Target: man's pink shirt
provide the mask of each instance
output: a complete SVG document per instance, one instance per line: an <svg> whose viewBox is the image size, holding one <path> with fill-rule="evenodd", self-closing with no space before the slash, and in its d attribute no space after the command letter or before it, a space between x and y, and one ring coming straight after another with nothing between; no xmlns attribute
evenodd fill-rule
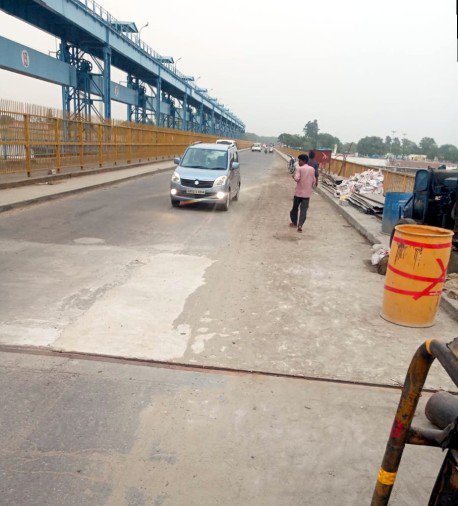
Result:
<svg viewBox="0 0 458 506"><path fill-rule="evenodd" d="M295 191L295 196L300 197L306 198L310 198L312 194L313 188L316 182L315 175L315 169L309 165L305 164L305 165L297 167L294 176L294 178L297 183Z"/></svg>

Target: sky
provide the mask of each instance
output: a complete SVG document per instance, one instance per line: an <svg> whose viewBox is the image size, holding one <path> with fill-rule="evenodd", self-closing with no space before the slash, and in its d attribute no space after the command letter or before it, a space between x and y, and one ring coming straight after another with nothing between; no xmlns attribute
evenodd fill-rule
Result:
<svg viewBox="0 0 458 506"><path fill-rule="evenodd" d="M317 119L321 131L330 133L345 141L357 141L365 135L404 135L417 142L424 136L431 136L440 144L450 143L458 146L458 74L456 28L456 6L454 0L387 0L377 2L368 0L285 0L281 2L268 0L233 0L229 3L210 0L151 2L143 0L99 0L100 4L119 20L136 22L138 27L150 22L142 31L142 39L161 54L174 56L180 70L199 79L197 84L208 89L245 122L247 131L263 135L278 135L283 132L300 133L307 121ZM61 90L56 86L0 70L0 98L10 99L61 108ZM56 50L56 39L0 12L0 35L45 52ZM124 117L125 107L113 107L114 117ZM125 80L123 73L114 71L113 80Z"/></svg>

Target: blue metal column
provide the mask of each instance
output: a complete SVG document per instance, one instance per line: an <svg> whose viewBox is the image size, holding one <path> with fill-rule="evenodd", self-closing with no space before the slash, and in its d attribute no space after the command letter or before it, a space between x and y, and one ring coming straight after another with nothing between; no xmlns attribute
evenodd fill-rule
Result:
<svg viewBox="0 0 458 506"><path fill-rule="evenodd" d="M111 119L111 48L108 46L104 46L103 51L104 58L103 81L103 93L104 115L105 119Z"/></svg>
<svg viewBox="0 0 458 506"><path fill-rule="evenodd" d="M146 90L145 86L141 85L139 87L139 102L141 105L141 123L145 124L147 123L147 119L146 100ZM135 121L139 122L140 118L139 118Z"/></svg>
<svg viewBox="0 0 458 506"><path fill-rule="evenodd" d="M188 107L189 113L189 117L188 130L193 131L195 130L195 119L193 111L191 107L190 106Z"/></svg>
<svg viewBox="0 0 458 506"><path fill-rule="evenodd" d="M133 108L129 103L126 108L127 110L127 121L131 123L132 119ZM131 89L135 88L134 87L133 82L133 76L130 74L128 74L127 77L127 87Z"/></svg>
<svg viewBox="0 0 458 506"><path fill-rule="evenodd" d="M203 101L200 105L200 121L199 130L201 133L204 132L204 106Z"/></svg>
<svg viewBox="0 0 458 506"><path fill-rule="evenodd" d="M213 106L211 118L211 134L214 135L215 135L215 115L214 106Z"/></svg>
<svg viewBox="0 0 458 506"><path fill-rule="evenodd" d="M188 106L187 97L188 97L187 93L184 94L183 103L183 116L182 129L184 130L188 130L187 121L188 110Z"/></svg>
<svg viewBox="0 0 458 506"><path fill-rule="evenodd" d="M64 113L68 118L70 115L70 109L69 90L69 86L62 86L62 101ZM58 56L59 60L68 63L69 58L67 56L67 42L63 39L61 39L60 46L60 50Z"/></svg>
<svg viewBox="0 0 458 506"><path fill-rule="evenodd" d="M160 76L157 78L156 89L156 126L160 128L160 127L164 126L163 125L161 114L161 106L162 84L162 80Z"/></svg>
<svg viewBox="0 0 458 506"><path fill-rule="evenodd" d="M171 114L171 128L176 128L176 108L175 104L172 99L173 98L170 98Z"/></svg>

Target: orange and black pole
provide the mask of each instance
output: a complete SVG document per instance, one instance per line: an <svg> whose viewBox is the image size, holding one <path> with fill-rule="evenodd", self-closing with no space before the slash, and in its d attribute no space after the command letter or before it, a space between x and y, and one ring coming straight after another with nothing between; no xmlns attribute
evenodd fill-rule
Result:
<svg viewBox="0 0 458 506"><path fill-rule="evenodd" d="M421 346L414 355L408 370L397 411L395 416L383 459L381 468L380 468L371 504L375 506L387 505L394 484L404 448L406 444L409 431L421 393L423 387L431 365L434 359L430 352L429 346L430 342L428 341Z"/></svg>
<svg viewBox="0 0 458 506"><path fill-rule="evenodd" d="M419 347L411 361L406 377L400 400L387 444L381 467L379 471L371 505L376 506L387 505L390 497L400 463L404 448L406 444L430 444L436 446L426 435L411 429L412 422L421 393L423 387L432 363L436 357L457 386L458 384L458 339L448 345L434 340L427 341Z"/></svg>

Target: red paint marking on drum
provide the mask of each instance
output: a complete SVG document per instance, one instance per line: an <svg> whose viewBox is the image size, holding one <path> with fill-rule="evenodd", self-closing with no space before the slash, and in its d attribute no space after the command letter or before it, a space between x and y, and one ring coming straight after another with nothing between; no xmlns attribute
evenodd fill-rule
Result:
<svg viewBox="0 0 458 506"><path fill-rule="evenodd" d="M443 249L451 247L451 241L447 243L444 243L434 244L418 242L400 238L396 236L394 236L393 241L394 241L400 244L410 246L421 248L432 249Z"/></svg>

